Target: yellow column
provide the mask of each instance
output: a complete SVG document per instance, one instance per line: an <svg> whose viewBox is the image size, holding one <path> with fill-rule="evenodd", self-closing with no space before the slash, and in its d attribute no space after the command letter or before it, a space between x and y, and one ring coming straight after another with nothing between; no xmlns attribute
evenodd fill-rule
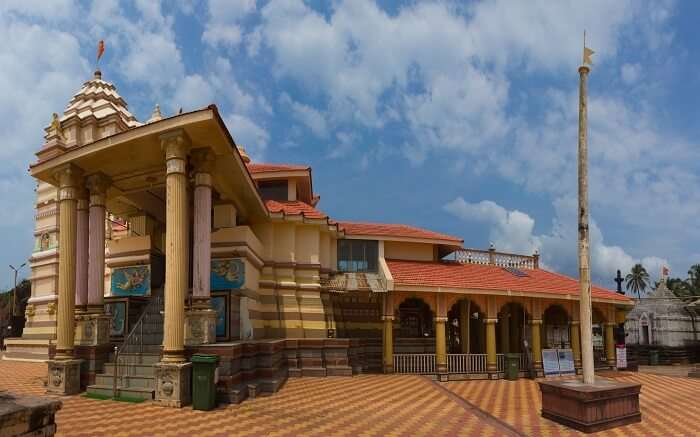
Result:
<svg viewBox="0 0 700 437"><path fill-rule="evenodd" d="M469 302L463 299L460 302L460 340L461 350L463 354L469 354L470 344L470 339L469 324L470 320L469 309Z"/></svg>
<svg viewBox="0 0 700 437"><path fill-rule="evenodd" d="M498 320L494 318L485 320L486 326L486 342L487 364L487 371L490 373L497 373L496 339L496 333L495 326Z"/></svg>
<svg viewBox="0 0 700 437"><path fill-rule="evenodd" d="M436 365L438 374L447 372L446 338L445 333L445 324L448 318L444 317L435 317L435 330L436 352Z"/></svg>
<svg viewBox="0 0 700 437"><path fill-rule="evenodd" d="M384 320L383 327L383 357L384 363L383 367L384 373L393 373L393 324L394 316L384 316L383 319Z"/></svg>
<svg viewBox="0 0 700 437"><path fill-rule="evenodd" d="M186 162L188 142L183 131L179 130L161 136L162 147L165 151L166 167L166 219L165 278L164 344L162 362L184 362L184 303L188 287L188 254L189 250L188 237L188 215Z"/></svg>
<svg viewBox="0 0 700 437"><path fill-rule="evenodd" d="M607 362L610 367L615 367L616 363L615 347L614 334L614 328L615 324L609 322L605 324L605 346Z"/></svg>
<svg viewBox="0 0 700 437"><path fill-rule="evenodd" d="M74 314L76 279L76 257L77 195L78 180L82 177L82 170L70 164L56 172L59 185L59 254L58 293L56 360L69 360L73 358L74 331L75 322Z"/></svg>
<svg viewBox="0 0 700 437"><path fill-rule="evenodd" d="M542 369L541 342L540 337L542 324L542 320L531 320L531 333L533 361L534 367L537 372Z"/></svg>
<svg viewBox="0 0 700 437"><path fill-rule="evenodd" d="M575 369L581 367L581 359L580 336L580 321L571 321L570 330L571 344L574 360Z"/></svg>

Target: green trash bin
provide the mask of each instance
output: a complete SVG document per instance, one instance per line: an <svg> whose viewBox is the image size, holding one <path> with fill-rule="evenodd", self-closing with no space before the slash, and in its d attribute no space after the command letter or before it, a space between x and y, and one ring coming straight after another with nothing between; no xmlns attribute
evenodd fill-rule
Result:
<svg viewBox="0 0 700 437"><path fill-rule="evenodd" d="M649 353L649 365L653 365L654 366L659 365L659 351L657 350L650 350Z"/></svg>
<svg viewBox="0 0 700 437"><path fill-rule="evenodd" d="M520 354L512 353L506 353L505 356L505 361L504 378L508 380L517 380L519 375L519 368Z"/></svg>
<svg viewBox="0 0 700 437"><path fill-rule="evenodd" d="M193 409L207 411L216 408L216 395L215 372L218 365L219 357L215 355L196 354L191 357L191 361L193 366L192 391Z"/></svg>

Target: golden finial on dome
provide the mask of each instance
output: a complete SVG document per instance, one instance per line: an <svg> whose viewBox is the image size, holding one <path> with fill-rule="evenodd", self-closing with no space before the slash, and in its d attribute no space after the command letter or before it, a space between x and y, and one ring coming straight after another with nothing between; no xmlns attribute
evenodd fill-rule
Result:
<svg viewBox="0 0 700 437"><path fill-rule="evenodd" d="M49 135L54 135L60 138L63 138L63 134L58 114L54 112L52 115L52 119L50 127Z"/></svg>
<svg viewBox="0 0 700 437"><path fill-rule="evenodd" d="M251 160L244 147L239 145L238 147L237 145L238 151L244 163L247 164L251 162Z"/></svg>
<svg viewBox="0 0 700 437"><path fill-rule="evenodd" d="M161 120L163 118L161 113L159 104L156 104L154 109L150 117L147 121L147 123L150 123L155 122Z"/></svg>

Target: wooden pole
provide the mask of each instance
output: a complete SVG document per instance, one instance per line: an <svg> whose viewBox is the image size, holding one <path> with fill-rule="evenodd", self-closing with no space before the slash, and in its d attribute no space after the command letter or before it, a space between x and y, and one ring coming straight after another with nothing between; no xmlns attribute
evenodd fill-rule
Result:
<svg viewBox="0 0 700 437"><path fill-rule="evenodd" d="M579 230L578 249L580 284L580 307L581 345L583 376L583 384L591 384L595 383L592 337L592 315L590 281L589 228L588 223L588 198L587 157L588 153L587 140L587 78L590 68L584 65L579 68L580 77L579 96L579 126L578 149L578 170Z"/></svg>

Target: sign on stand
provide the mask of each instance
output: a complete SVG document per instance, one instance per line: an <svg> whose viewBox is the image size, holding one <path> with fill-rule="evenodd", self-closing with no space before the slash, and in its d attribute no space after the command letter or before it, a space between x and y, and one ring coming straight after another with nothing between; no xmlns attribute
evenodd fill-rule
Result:
<svg viewBox="0 0 700 437"><path fill-rule="evenodd" d="M570 349L558 349L559 366L560 374L563 375L575 375L576 373L574 364L573 351Z"/></svg>
<svg viewBox="0 0 700 437"><path fill-rule="evenodd" d="M542 356L543 370L545 377L550 376L560 376L559 357L556 349L542 349Z"/></svg>
<svg viewBox="0 0 700 437"><path fill-rule="evenodd" d="M627 361L626 348L624 344L619 344L617 345L616 346L616 367L619 369L626 369L627 367Z"/></svg>
<svg viewBox="0 0 700 437"><path fill-rule="evenodd" d="M573 357L573 353L571 349L542 349L542 359L544 376L575 375L575 370Z"/></svg>

